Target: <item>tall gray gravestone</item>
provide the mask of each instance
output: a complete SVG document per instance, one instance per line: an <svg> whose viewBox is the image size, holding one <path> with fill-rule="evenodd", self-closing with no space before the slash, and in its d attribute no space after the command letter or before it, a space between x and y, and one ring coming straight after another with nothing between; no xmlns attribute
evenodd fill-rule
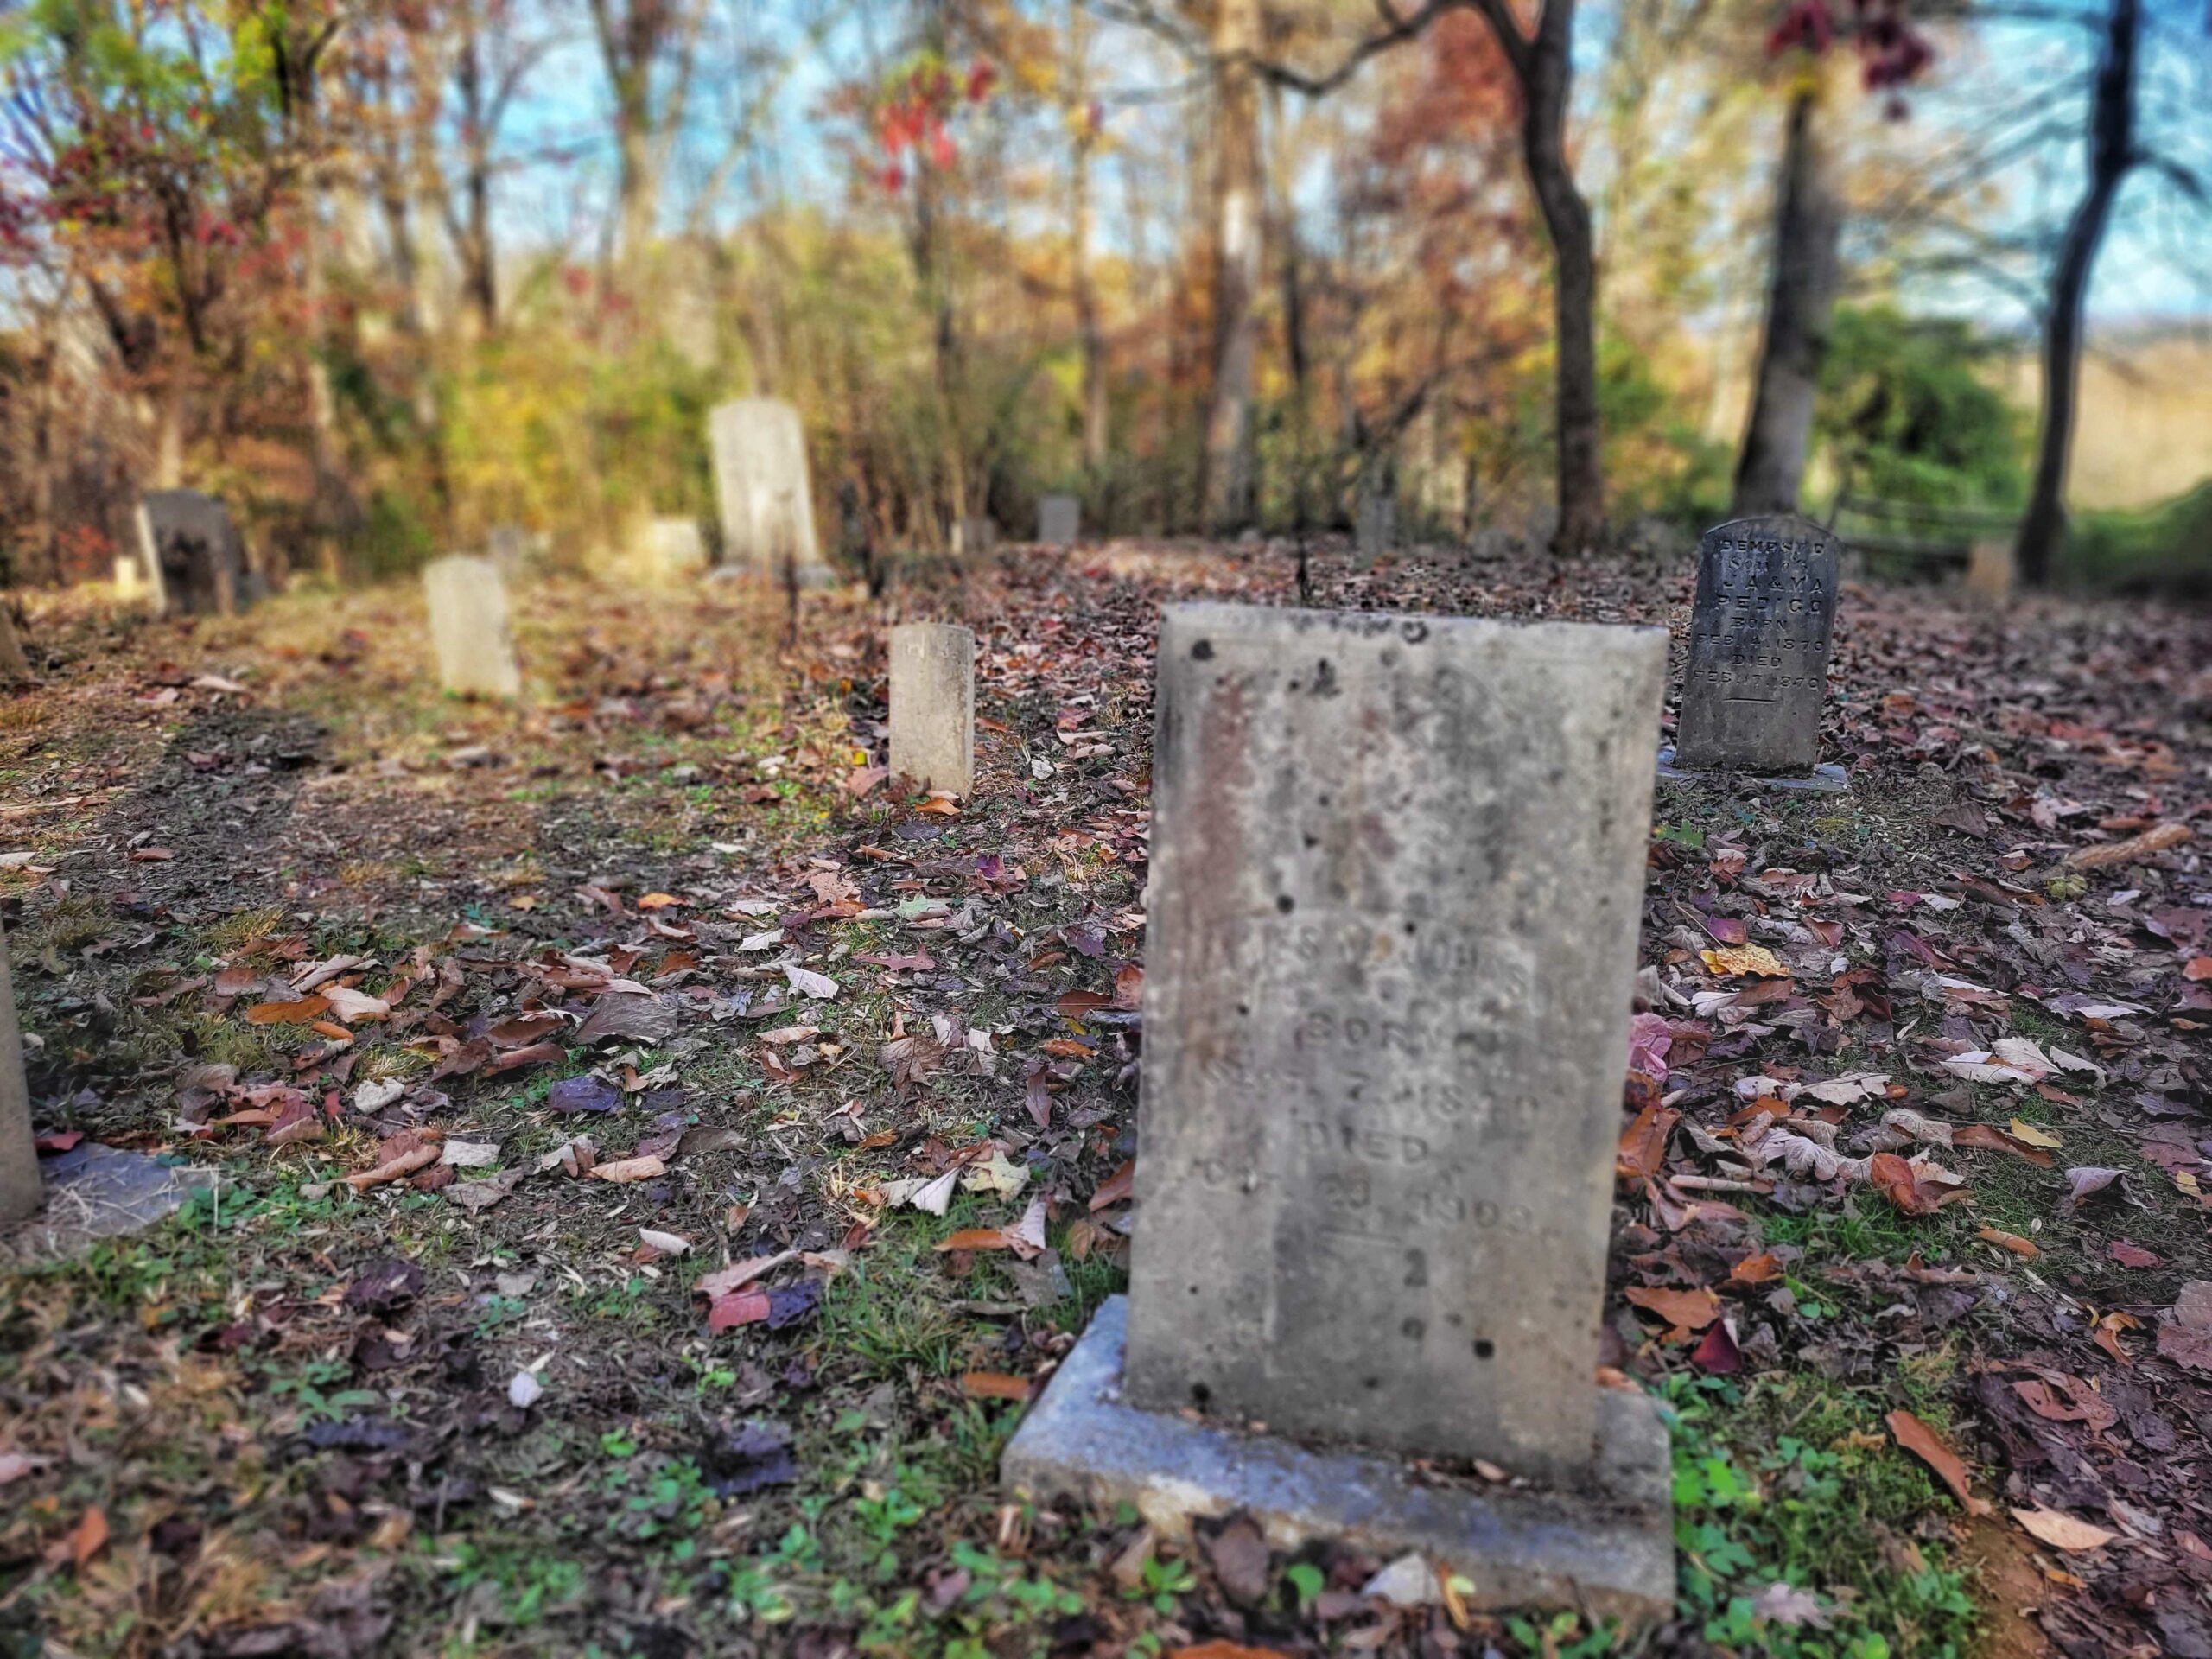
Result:
<svg viewBox="0 0 2212 1659"><path fill-rule="evenodd" d="M963 626L912 622L893 627L889 640L889 767L893 773L963 798L972 793L974 783L974 633Z"/></svg>
<svg viewBox="0 0 2212 1659"><path fill-rule="evenodd" d="M1685 772L1719 770L1771 773L1828 786L1840 785L1840 768L1827 768L1815 775L1837 590L1839 545L1830 532L1796 517L1777 516L1734 521L1712 529L1701 539L1681 699L1671 765Z"/></svg>
<svg viewBox="0 0 2212 1659"><path fill-rule="evenodd" d="M1198 1515L1249 1510L1278 1545L1329 1533L1392 1553L1414 1548L1468 1573L1484 1606L1572 1600L1641 1622L1672 1605L1666 1432L1645 1395L1600 1389L1594 1378L1652 785L1649 753L1666 677L1661 630L1199 606L1170 607L1160 631L1135 1229L1129 1295L1103 1309L1010 1446L1003 1472L1016 1491L1134 1504L1171 1534ZM1512 1491L1412 1480L1398 1458L1495 1462L1534 1484Z"/></svg>
<svg viewBox="0 0 2212 1659"><path fill-rule="evenodd" d="M723 539L723 563L740 571L776 576L789 564L802 582L821 586L831 578L818 547L804 432L797 408L781 400L747 397L717 405L710 413L710 447Z"/></svg>
<svg viewBox="0 0 2212 1659"><path fill-rule="evenodd" d="M223 502L194 489L149 490L142 496L137 516L145 576L156 613L162 614L235 614L242 608L248 593L243 545Z"/></svg>
<svg viewBox="0 0 2212 1659"><path fill-rule="evenodd" d="M510 698L521 694L521 676L512 639L505 581L493 557L454 554L431 561L423 569L423 578L441 685L446 690L461 696Z"/></svg>
<svg viewBox="0 0 2212 1659"><path fill-rule="evenodd" d="M1075 496L1056 493L1039 498L1037 540L1042 544L1062 547L1072 546L1080 537L1080 503Z"/></svg>

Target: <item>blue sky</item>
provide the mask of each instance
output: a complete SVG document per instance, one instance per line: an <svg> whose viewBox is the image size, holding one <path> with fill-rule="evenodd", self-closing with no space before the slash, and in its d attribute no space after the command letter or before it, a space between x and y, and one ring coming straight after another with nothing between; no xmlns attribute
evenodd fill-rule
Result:
<svg viewBox="0 0 2212 1659"><path fill-rule="evenodd" d="M2023 0L2039 14L2022 22L1985 22L1973 36L1938 39L1942 50L1930 74L1911 92L1912 115L1894 142L1940 152L1993 117L2061 129L2004 174L2001 198L1985 226L2004 238L2058 224L2079 189L2087 153L2082 135L2089 73L2098 37L2092 29L2049 20L2053 0ZM838 82L896 48L899 9L855 0L728 0L738 24L790 61L755 167L728 192L715 217L726 223L753 205L753 185L796 199L842 199L847 179L835 143L842 132L821 108ZM503 180L501 213L512 244L566 241L582 254L613 193L604 77L579 16L570 37L550 56L509 124L509 149L519 153L563 147L566 158L526 166ZM2212 319L2212 205L2191 205L2169 181L2145 169L2130 180L2096 268L2090 302L2093 319L2108 323L2152 317ZM2146 139L2212 181L2212 41L2200 0L2145 0L2149 27L2143 77ZM2031 313L2011 288L1980 280L1910 281L1900 296L1915 308L1972 315L2007 331L2031 327ZM726 30L707 47L683 151L696 168L721 147L720 103L735 92ZM1173 59L1124 31L1100 35L1101 80L1122 88L1165 87L1177 70ZM1603 53L1608 8L1585 4L1577 57L1593 64ZM819 47L801 47L809 25L826 22ZM2067 10L2095 20L2101 7L2057 0ZM1111 241L1120 233L1109 208L1098 232ZM1116 114L1119 124L1148 119L1141 109ZM2030 277L2034 262L2014 257L2017 275Z"/></svg>

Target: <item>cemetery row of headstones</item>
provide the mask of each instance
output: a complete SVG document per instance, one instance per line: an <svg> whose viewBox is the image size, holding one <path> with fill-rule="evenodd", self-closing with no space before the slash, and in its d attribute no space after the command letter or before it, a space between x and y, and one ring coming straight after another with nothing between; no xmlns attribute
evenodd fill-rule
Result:
<svg viewBox="0 0 2212 1659"><path fill-rule="evenodd" d="M1169 1536L1205 1516L1248 1514L1278 1548L1326 1535L1414 1562L1414 1592L1456 1573L1474 1607L1567 1603L1637 1625L1665 1617L1673 1601L1668 1435L1649 1396L1596 1382L1612 1177L1667 649L1660 628L1313 612L1198 602L1169 607L1159 631L1148 942L1130 1290L1103 1305L1007 1446L1001 1475L1018 1494L1130 1506ZM1791 520L1720 526L1703 546L1680 729L1682 764L1802 769L1813 758L1835 594L1835 547L1822 532ZM890 636L890 766L922 785L965 795L974 789L974 636L966 627L909 623ZM487 669L484 638L505 636L505 595L493 558L440 559L426 572L442 671L512 696L512 670ZM0 958L0 1214L37 1197ZM479 630L450 636L438 619L467 613Z"/></svg>

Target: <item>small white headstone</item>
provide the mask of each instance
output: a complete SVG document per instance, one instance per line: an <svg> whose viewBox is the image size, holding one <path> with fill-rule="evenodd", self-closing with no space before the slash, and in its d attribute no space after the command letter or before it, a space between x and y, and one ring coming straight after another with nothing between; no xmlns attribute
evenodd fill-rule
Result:
<svg viewBox="0 0 2212 1659"><path fill-rule="evenodd" d="M454 555L434 560L423 568L423 582L442 687L458 695L510 698L521 694L521 677L512 636L505 582L493 559L485 556Z"/></svg>
<svg viewBox="0 0 2212 1659"><path fill-rule="evenodd" d="M739 570L779 576L788 560L804 582L819 584L830 579L817 543L804 432L797 408L786 402L749 397L717 405L710 414L710 448L723 535L725 563Z"/></svg>
<svg viewBox="0 0 2212 1659"><path fill-rule="evenodd" d="M974 779L974 633L965 626L915 622L893 627L889 644L890 771L930 787L964 797L972 792Z"/></svg>

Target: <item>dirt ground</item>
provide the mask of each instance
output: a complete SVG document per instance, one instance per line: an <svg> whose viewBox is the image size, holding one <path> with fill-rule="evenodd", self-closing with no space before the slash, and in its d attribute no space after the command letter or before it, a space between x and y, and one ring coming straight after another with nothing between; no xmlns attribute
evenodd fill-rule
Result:
<svg viewBox="0 0 2212 1659"><path fill-rule="evenodd" d="M728 585L647 595L547 575L517 589L528 694L513 709L441 699L416 592L292 593L245 619L150 623L88 595L34 597L28 635L44 679L0 703L0 889L41 1135L55 1156L79 1138L174 1157L219 1178L172 1221L65 1261L19 1259L0 1274L0 1652L93 1655L888 1654L1603 1654L1618 1643L1569 1611L1498 1618L1366 1593L1380 1563L1327 1548L1271 1557L1241 1522L1177 1547L1123 1515L1026 1512L997 1492L995 1460L1027 1399L1124 1274L1143 957L1153 629L1162 601L1201 594L1296 603L1289 549L1123 543L925 572L876 605L851 592L783 598ZM1852 770L1848 795L1798 798L1740 785L1662 785L1656 810L1603 1359L1665 1402L1674 1427L1680 1599L1649 1652L2212 1656L2212 1253L2206 1242L2208 1026L2212 1026L2212 620L2042 601L1993 613L1929 589L1846 589L1825 747ZM1351 557L1331 544L1311 561L1316 604L1666 624L1684 632L1688 565ZM979 789L957 804L885 779L883 624L931 617L978 630Z"/></svg>

